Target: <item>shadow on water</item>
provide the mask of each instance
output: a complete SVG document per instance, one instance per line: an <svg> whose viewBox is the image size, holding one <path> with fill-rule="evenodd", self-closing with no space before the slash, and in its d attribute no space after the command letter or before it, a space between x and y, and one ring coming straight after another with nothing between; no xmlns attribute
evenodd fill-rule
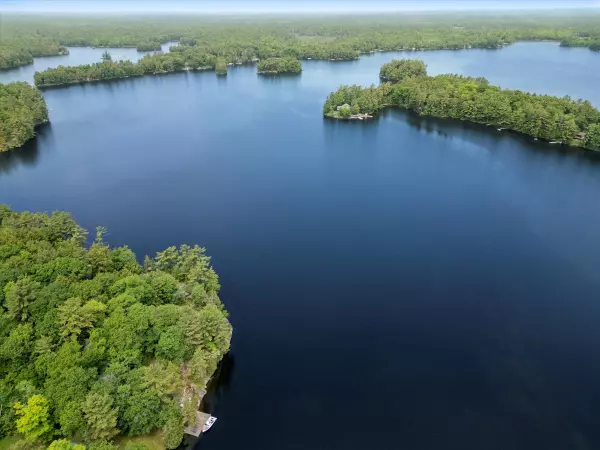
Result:
<svg viewBox="0 0 600 450"><path fill-rule="evenodd" d="M40 144L40 140L51 133L51 124L47 124L36 129L36 137L35 137L27 142L21 147L5 152L0 152L0 175L10 173L20 166L34 167L38 164L40 153L40 149L43 145Z"/></svg>
<svg viewBox="0 0 600 450"><path fill-rule="evenodd" d="M216 407L220 396L228 390L231 385L231 382L235 365L235 358L231 351L224 356L218 367L216 372L208 384L207 389L207 393L204 398L201 407L202 410L209 413L214 413Z"/></svg>
<svg viewBox="0 0 600 450"><path fill-rule="evenodd" d="M493 147L497 146L503 139L509 139L518 142L521 146L534 153L579 159L594 164L600 164L600 152L564 145L551 144L542 140L535 140L530 136L511 130L498 131L496 127L444 118L421 116L413 112L397 108L383 110L380 116L376 121L385 118L399 120L406 123L412 128L430 135L435 135L444 139L473 140L481 141L484 137L486 143ZM353 123L363 124L361 121L349 121Z"/></svg>
<svg viewBox="0 0 600 450"><path fill-rule="evenodd" d="M261 80L270 82L272 84L280 84L284 81L288 82L291 81L298 81L301 76L301 73L282 73L278 74L270 73L258 73L257 71L257 75Z"/></svg>

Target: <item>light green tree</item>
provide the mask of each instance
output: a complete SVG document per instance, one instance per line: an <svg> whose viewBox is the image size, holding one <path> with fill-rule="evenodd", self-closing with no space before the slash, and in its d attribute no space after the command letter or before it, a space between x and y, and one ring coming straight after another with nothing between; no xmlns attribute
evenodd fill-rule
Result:
<svg viewBox="0 0 600 450"><path fill-rule="evenodd" d="M25 405L18 402L14 404L15 413L18 417L16 424L18 432L24 435L27 440L34 441L42 437L51 431L51 426L49 422L49 403L47 399L41 395L37 394L30 397Z"/></svg>
<svg viewBox="0 0 600 450"><path fill-rule="evenodd" d="M85 445L73 443L66 439L54 440L48 447L48 450L86 450Z"/></svg>
<svg viewBox="0 0 600 450"><path fill-rule="evenodd" d="M66 338L71 337L77 338L84 331L92 328L95 321L102 317L106 311L106 305L95 300L91 300L83 305L80 298L70 298L58 307L58 321L61 331L61 335Z"/></svg>

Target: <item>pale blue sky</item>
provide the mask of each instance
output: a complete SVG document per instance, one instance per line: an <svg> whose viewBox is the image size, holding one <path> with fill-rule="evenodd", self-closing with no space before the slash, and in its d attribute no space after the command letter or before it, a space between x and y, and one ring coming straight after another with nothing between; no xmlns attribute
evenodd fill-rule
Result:
<svg viewBox="0 0 600 450"><path fill-rule="evenodd" d="M591 7L600 8L600 0L504 0L377 0L368 1L362 0L194 0L23 0L0 0L0 11L55 12L112 12L135 11L158 12L241 13L286 12L361 12L406 11L465 10L528 9L555 9Z"/></svg>

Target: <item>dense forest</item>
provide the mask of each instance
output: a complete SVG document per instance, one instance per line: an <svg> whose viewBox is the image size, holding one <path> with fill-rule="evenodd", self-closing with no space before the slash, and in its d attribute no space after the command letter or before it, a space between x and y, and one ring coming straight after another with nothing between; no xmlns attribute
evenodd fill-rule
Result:
<svg viewBox="0 0 600 450"><path fill-rule="evenodd" d="M148 51L160 51L161 49L161 43L156 41L148 41L140 43L136 46L138 52L139 51L141 52Z"/></svg>
<svg viewBox="0 0 600 450"><path fill-rule="evenodd" d="M118 435L136 436L158 430L166 448L175 449L182 440L184 424L194 422L198 398L197 389L204 387L229 347L232 330L219 297L218 278L204 249L197 246L170 247L139 264L134 253L127 246L112 248L103 241L104 229L99 227L92 245L86 248L86 233L69 214L62 212L49 214L11 211L7 206L0 206L0 411L0 437L19 435L25 443L19 448L35 448L49 444L51 449L71 449L70 441L80 442L79 449L111 450L111 441Z"/></svg>
<svg viewBox="0 0 600 450"><path fill-rule="evenodd" d="M354 114L377 114L384 106L398 106L420 114L469 121L513 130L535 137L600 150L600 113L590 102L581 100L573 101L569 97L559 98L551 96L531 94L516 90L503 90L495 86L490 86L486 78L475 78L449 74L431 77L414 69L426 66L420 61L400 60L383 65L381 73L397 82L363 88L359 86L341 86L337 91L330 94L326 100L323 109L325 116L340 119L349 118Z"/></svg>
<svg viewBox="0 0 600 450"><path fill-rule="evenodd" d="M26 38L17 40L4 40L0 41L0 69L5 69L33 63L33 58L41 56L50 56L65 55L69 53L65 47L56 42L44 39L34 38Z"/></svg>
<svg viewBox="0 0 600 450"><path fill-rule="evenodd" d="M179 41L183 47L195 47L196 54L222 57L229 63L245 63L253 60L287 56L299 59L331 59L335 60L356 59L360 54L387 50L490 48L497 48L521 40L555 40L567 45L579 45L597 49L600 38L600 16L594 13L574 13L560 16L548 12L529 14L525 17L512 13L498 15L446 14L398 14L363 16L288 17L278 16L263 18L204 16L132 16L116 17L88 16L54 17L5 15L3 22L3 41L0 50L0 67L13 67L31 62L31 56L40 56L40 47L47 49L46 54L58 54L64 50L63 46L134 47L141 51L160 50L160 45L172 41Z"/></svg>
<svg viewBox="0 0 600 450"><path fill-rule="evenodd" d="M281 58L270 58L260 61L257 65L257 72L265 74L294 73L300 73L302 70L302 66L300 61L295 58L287 57L283 57Z"/></svg>
<svg viewBox="0 0 600 450"><path fill-rule="evenodd" d="M393 60L390 62L383 65L380 70L380 79L386 81L397 82L404 78L408 77L423 76L427 75L426 66L424 62L420 60L402 59L400 60Z"/></svg>
<svg viewBox="0 0 600 450"><path fill-rule="evenodd" d="M24 82L16 82L7 84L0 84L0 152L6 151L21 146L27 141L35 136L35 129L37 126L48 122L48 113L46 104L44 99L38 90Z"/></svg>

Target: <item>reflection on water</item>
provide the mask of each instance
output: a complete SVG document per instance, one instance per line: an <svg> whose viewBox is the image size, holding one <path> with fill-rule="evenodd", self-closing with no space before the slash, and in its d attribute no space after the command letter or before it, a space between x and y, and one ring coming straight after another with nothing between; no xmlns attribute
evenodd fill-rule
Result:
<svg viewBox="0 0 600 450"><path fill-rule="evenodd" d="M23 147L4 152L0 152L0 176L8 174L20 166L34 167L38 162L40 150L40 140L43 135L50 132L50 123L36 129L36 138L33 139L25 143Z"/></svg>

